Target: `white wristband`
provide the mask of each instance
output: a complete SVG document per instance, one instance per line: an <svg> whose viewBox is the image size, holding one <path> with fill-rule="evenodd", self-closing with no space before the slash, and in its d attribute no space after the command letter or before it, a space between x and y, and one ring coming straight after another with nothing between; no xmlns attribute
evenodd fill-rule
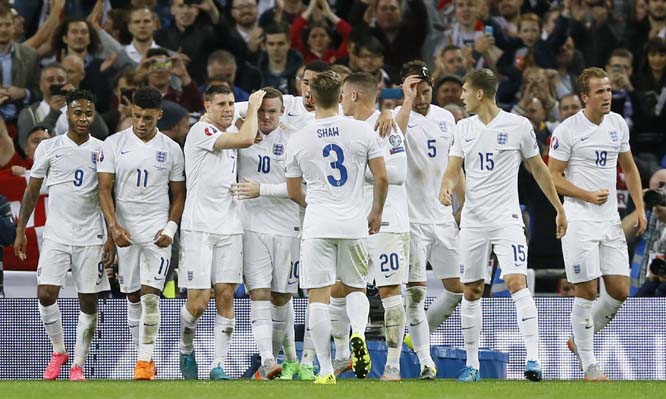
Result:
<svg viewBox="0 0 666 399"><path fill-rule="evenodd" d="M170 220L163 229L161 233L163 235L167 236L171 239L173 240L173 236L174 236L178 228L178 226L175 222Z"/></svg>

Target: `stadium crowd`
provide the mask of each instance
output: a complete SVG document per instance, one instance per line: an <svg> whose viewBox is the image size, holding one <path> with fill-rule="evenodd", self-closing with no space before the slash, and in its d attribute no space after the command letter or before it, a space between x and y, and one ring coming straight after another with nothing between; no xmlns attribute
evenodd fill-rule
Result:
<svg viewBox="0 0 666 399"><path fill-rule="evenodd" d="M273 184L257 184L250 172L243 169L243 158L259 159L258 172L271 170L261 153L250 152L252 142L270 141L275 157L287 151L287 143L271 131L296 132L312 120L304 116L314 110L310 85L318 75L331 70L353 87L365 87L360 71L373 76L377 94L368 105L382 112L374 117L380 127L395 125L404 132L419 120L399 112L403 108L427 115L431 104L452 114L451 126L470 116L462 88L473 71L490 70L499 81L493 103L507 113L526 117L535 134L539 157L546 162L561 143L550 142L557 127L586 107L576 82L583 71L594 66L606 72L611 89L611 110L625 121L629 134L627 140L644 189L659 190L666 180L666 0L403 0L98 0L0 1L0 114L0 180L14 175L45 179L44 165L33 165L41 141L74 131L68 109L76 101L82 113L91 112L89 135L107 143L109 152L124 144L122 133L138 128L134 105L144 110L141 121L154 116L156 128L185 152L185 162L173 166L161 189L171 202L170 212L188 214L182 185L184 169L190 191L205 197L211 193L190 183L200 171L186 164L201 148L238 149L238 182L235 172L226 183L238 198L279 197ZM518 173L518 194L527 234L526 266L537 271L538 292L566 292L565 261L556 227L556 211L532 169L522 165ZM633 182L618 163L616 175L617 205L632 256L631 286L644 296L664 295L665 269L654 266L654 259L666 258L666 202L649 203L647 233L634 223L636 199L630 196ZM265 287L259 278L246 287L253 302L253 315L263 320L277 314L284 319L278 339L268 326L254 331L268 340L257 342L264 362L257 375L259 379L291 374L312 375L312 369L298 368L287 326L290 290ZM181 314L182 333L181 368L186 379L197 368L191 344L197 320L208 304L210 287L194 284ZM353 368L357 375L367 374L363 356L355 353L362 324L352 318L346 328L330 330L338 348L350 348L337 353L330 372ZM216 326L230 333L216 342L216 361L225 358L234 321L231 301L237 280L233 277L214 295L218 312ZM438 303L440 314L423 313L432 332L462 300L462 282L431 265L446 292ZM142 287L140 297L128 295L128 319L135 341L145 337L146 309L154 308L160 289L145 293ZM169 246L174 239L193 242L203 237L176 233L177 226L165 226L158 238L160 250L173 253L168 270L178 268L178 245ZM423 309L421 280L409 282L405 297L406 313L386 315L404 321L422 317L409 307ZM360 287L333 287L330 316L353 305L366 306L354 294ZM425 378L434 378L434 366L423 345L425 333L409 329ZM112 184L99 178L102 211L112 231L114 218ZM388 283L379 290L385 309L403 307L399 284ZM0 245L13 243L8 208L0 196ZM56 292L39 291L45 319L55 319ZM151 347L144 347L138 344L140 361L145 362L143 380L155 375ZM234 94L216 125L209 106L214 99ZM107 269L111 282L127 293L138 292L137 281L120 281L112 266ZM239 130L238 138L222 140L201 123ZM94 160L101 175L118 173L108 158ZM429 215L427 211L415 218L410 207L411 222L426 226ZM272 355L283 349L289 363L278 366ZM406 137L407 169L412 171L414 155ZM211 366L211 378L226 378L220 364ZM416 181L407 171L407 192L418 192ZM82 314L96 314L95 306L82 300ZM442 163L433 175L438 187L447 164ZM216 167L235 165L235 156L207 166ZM512 296L523 289L507 278L506 285ZM75 364L82 365L87 349L77 349ZM180 269L180 280L198 281L185 269ZM227 219L228 234L244 233ZM93 328L96 322L81 316L78 324ZM424 160L438 152L429 142ZM124 234L120 229L112 234L118 246ZM311 365L314 349L299 364ZM589 370L590 379L603 377L599 370ZM270 101L280 99L276 109L269 115ZM341 108L347 116L356 116L343 102ZM189 228L203 222L190 215ZM386 369L387 379L395 378L395 370ZM596 364L587 358L585 371ZM255 220L257 237L264 233ZM360 108L367 99L358 93ZM245 258L250 248L243 238ZM439 126L450 122L442 115Z"/></svg>

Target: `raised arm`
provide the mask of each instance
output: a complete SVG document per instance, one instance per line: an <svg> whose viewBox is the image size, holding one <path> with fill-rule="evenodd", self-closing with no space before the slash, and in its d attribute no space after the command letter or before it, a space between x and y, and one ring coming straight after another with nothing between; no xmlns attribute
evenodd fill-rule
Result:
<svg viewBox="0 0 666 399"><path fill-rule="evenodd" d="M14 245L14 252L17 257L22 260L26 260L26 250L27 238L25 234L25 231L28 221L34 210L40 194L40 189L43 182L43 178L37 178L31 177L22 199L16 230L16 237Z"/></svg>
<svg viewBox="0 0 666 399"><path fill-rule="evenodd" d="M556 237L559 239L566 234L567 222L563 206L559 199L556 189L548 169L539 154L524 161L539 186L541 190L546 196L557 212L556 221Z"/></svg>
<svg viewBox="0 0 666 399"><path fill-rule="evenodd" d="M247 111L243 125L238 133L229 133L221 134L215 142L214 147L215 150L235 148L246 148L251 146L254 142L258 128L258 110L260 107L266 91L258 90L250 95L247 108Z"/></svg>
<svg viewBox="0 0 666 399"><path fill-rule="evenodd" d="M416 75L412 75L405 78L405 80L402 85L403 97L403 102L401 108L395 118L395 122L403 133L406 134L407 132L408 123L412 107L416 94L417 86L421 79Z"/></svg>

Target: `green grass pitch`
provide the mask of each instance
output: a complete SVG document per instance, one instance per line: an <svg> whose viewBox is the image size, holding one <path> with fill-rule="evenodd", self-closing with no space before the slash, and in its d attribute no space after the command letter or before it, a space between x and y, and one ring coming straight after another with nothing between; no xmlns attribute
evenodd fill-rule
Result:
<svg viewBox="0 0 666 399"><path fill-rule="evenodd" d="M537 399L544 398L573 399L577 398L588 399L596 398L651 399L666 398L666 382L642 381L615 381L600 383L588 383L581 381L544 381L540 383L532 383L525 381L506 381L488 380L472 384L464 384L449 380L424 381L406 380L399 383L383 383L375 381L340 380L337 385L318 386L310 382L257 381L237 380L224 382L198 381L157 381L145 382L123 381L88 381L83 383L32 381L0 381L0 395L3 399L26 398L45 399L112 398L133 399L190 399L245 399L374 399L393 398L484 399L496 398L517 399Z"/></svg>

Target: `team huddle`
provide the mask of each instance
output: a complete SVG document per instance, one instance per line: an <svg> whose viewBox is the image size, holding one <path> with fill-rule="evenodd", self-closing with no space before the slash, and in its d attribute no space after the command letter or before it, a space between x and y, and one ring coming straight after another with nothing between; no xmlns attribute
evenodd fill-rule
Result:
<svg viewBox="0 0 666 399"><path fill-rule="evenodd" d="M527 286L527 245L518 197L517 180L521 164L530 172L556 211L556 235L562 242L568 280L576 285L569 348L578 356L585 380L607 380L593 353L593 335L610 322L629 292L629 262L615 197L615 168L620 164L638 211L636 222L641 233L646 224L640 181L629 147L627 122L610 111L611 87L603 70L588 67L577 82L586 108L563 122L552 135L549 166L545 166L530 121L499 109L494 101L498 80L491 70L479 69L466 75L461 99L472 116L456 123L451 113L432 104L432 79L424 62L412 61L402 67L403 106L381 113L376 110L377 85L373 75L355 72L343 79L321 61L306 65L302 81L302 97L291 97L269 87L254 92L246 103L236 103L229 87L212 85L204 94L206 114L189 131L183 149L155 127L162 113L160 92L148 87L136 90L132 100L132 126L101 141L89 135L96 105L90 92L78 90L67 95L68 132L39 144L19 215L15 252L25 258L25 229L44 182L49 190L48 214L37 272L40 315L54 350L43 379L54 380L68 360L57 298L70 268L79 294L80 308L70 380L86 380L82 369L97 325L97 293L110 289L104 268L117 262L120 288L127 296L127 321L137 353L134 379L151 381L157 375L153 355L160 322L160 295L166 280L174 237L180 234L179 286L187 289L187 299L180 312L180 369L185 379L198 379L199 369L193 344L199 319L215 297L214 359L207 372L211 380L230 379L224 370L235 325L233 302L236 286L244 282L250 294L252 329L261 360L255 379L313 380L317 384L336 384L336 376L350 370L359 378L366 378L372 366L365 339L369 308L365 287L372 282L379 288L384 314L387 360L381 380L400 381L400 354L404 342L416 352L424 381L436 378L437 367L430 353L429 336L461 305L461 323L467 361L457 380L473 383L481 378L478 352L482 322L481 300L491 252L496 256L516 308L517 323L526 347L525 378L540 382L538 310ZM309 294L302 359L296 356L292 297L300 288ZM443 292L425 312L427 263L443 286ZM608 295L596 301L598 278L603 276ZM336 344L333 357L330 347L331 336Z"/></svg>

